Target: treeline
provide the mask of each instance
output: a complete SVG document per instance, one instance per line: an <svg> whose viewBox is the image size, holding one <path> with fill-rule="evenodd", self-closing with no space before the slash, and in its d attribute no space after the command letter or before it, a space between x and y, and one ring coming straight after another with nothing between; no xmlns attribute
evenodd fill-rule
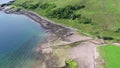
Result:
<svg viewBox="0 0 120 68"><path fill-rule="evenodd" d="M58 8L54 10L53 10L50 12L49 12L48 16L53 18L64 19L68 19L73 18L74 19L80 16L81 15L77 15L73 13L77 10L79 10L86 7L83 5L81 6L77 5L73 6L69 5L63 8Z"/></svg>
<svg viewBox="0 0 120 68"><path fill-rule="evenodd" d="M106 40L114 40L114 38L109 36L97 36L98 38Z"/></svg>
<svg viewBox="0 0 120 68"><path fill-rule="evenodd" d="M43 3L45 4L41 4L39 7L44 10L46 9L50 9L50 10L56 7L57 6L53 3L54 4Z"/></svg>
<svg viewBox="0 0 120 68"><path fill-rule="evenodd" d="M17 4L16 6L20 6L26 9L36 9L39 5L41 3L38 3L32 4L31 1L27 1L21 4Z"/></svg>
<svg viewBox="0 0 120 68"><path fill-rule="evenodd" d="M88 24L92 23L92 19L87 18L83 16L80 14L75 14L75 11L85 8L85 5L81 5L80 7L80 5L76 5L72 6L73 5L69 5L63 8L58 8L54 10L48 12L47 16L52 18L63 19L69 19L76 20L76 18L79 23Z"/></svg>
<svg viewBox="0 0 120 68"><path fill-rule="evenodd" d="M50 4L46 3L42 4L38 2L39 3L31 3L31 1L27 1L21 4L15 4L16 6L20 6L26 9L33 9L40 8L44 10L45 9L51 8L55 8L57 6L54 4Z"/></svg>
<svg viewBox="0 0 120 68"><path fill-rule="evenodd" d="M83 16L80 14L75 14L75 11L80 10L85 8L85 5L69 5L65 7L61 8L57 8L56 4L52 3L53 4L47 3L42 3L44 4L40 3L36 3L32 4L31 1L27 1L21 4L17 4L16 6L21 6L26 9L32 9L33 10L38 8L45 11L46 12L46 16L51 18L64 19L68 19L77 20L79 23L88 24L92 23L92 19L87 18Z"/></svg>

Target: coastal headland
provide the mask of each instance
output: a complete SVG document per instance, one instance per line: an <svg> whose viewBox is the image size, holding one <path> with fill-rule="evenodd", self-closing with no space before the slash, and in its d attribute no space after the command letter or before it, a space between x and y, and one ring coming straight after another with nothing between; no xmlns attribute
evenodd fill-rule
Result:
<svg viewBox="0 0 120 68"><path fill-rule="evenodd" d="M36 49L36 53L37 52L42 55L41 60L41 65L42 67L40 68L63 68L67 65L65 63L66 59L70 59L77 62L77 67L80 68L101 68L101 66L105 63L101 60L97 61L99 58L98 59L99 54L96 49L97 47L97 46L105 44L105 42L101 39L96 39L91 37L79 35L79 33L77 33L74 29L67 27L64 26L59 24L55 24L55 23L45 18L44 18L37 14L31 11L23 10L18 10L16 11L12 9L8 6L3 6L5 7L0 7L0 10L5 12L7 14L13 14L24 15L32 19L38 23L45 29L46 29L46 32L50 33L50 36L48 37L48 41L42 45Z"/></svg>

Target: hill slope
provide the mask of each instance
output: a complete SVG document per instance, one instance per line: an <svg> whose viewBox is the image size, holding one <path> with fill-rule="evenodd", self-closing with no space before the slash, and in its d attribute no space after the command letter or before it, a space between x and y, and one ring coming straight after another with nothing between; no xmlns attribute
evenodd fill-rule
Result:
<svg viewBox="0 0 120 68"><path fill-rule="evenodd" d="M75 28L77 28L79 32L86 33L97 37L106 39L107 40L111 40L120 41L120 18L119 20L120 14L120 10L119 8L120 4L119 0L114 0L116 1L110 0L99 0L101 1L95 0L63 0L15 0L15 2L13 4L13 8L23 8L34 11L41 15L50 19L58 23ZM85 6L82 8L78 8L82 6Z"/></svg>

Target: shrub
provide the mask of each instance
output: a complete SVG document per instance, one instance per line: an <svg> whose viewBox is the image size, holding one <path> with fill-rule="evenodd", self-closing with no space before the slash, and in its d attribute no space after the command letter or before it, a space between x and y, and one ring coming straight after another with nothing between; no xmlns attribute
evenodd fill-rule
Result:
<svg viewBox="0 0 120 68"><path fill-rule="evenodd" d="M72 16L72 20L76 20L74 19L79 18L82 16L79 14L73 14Z"/></svg>
<svg viewBox="0 0 120 68"><path fill-rule="evenodd" d="M105 36L101 37L105 40L113 40L115 38Z"/></svg>
<svg viewBox="0 0 120 68"><path fill-rule="evenodd" d="M26 9L36 9L39 5L41 3L32 4L31 1L25 1L25 2L21 4L16 4L19 6L21 6Z"/></svg>
<svg viewBox="0 0 120 68"><path fill-rule="evenodd" d="M74 15L74 11L84 8L85 6L82 5L82 6L77 5L73 6L69 5L63 8L58 8L50 12L47 16L54 18L63 19L71 19L69 18L75 19L80 16L78 15Z"/></svg>
<svg viewBox="0 0 120 68"><path fill-rule="evenodd" d="M15 9L17 12L21 10L23 8L19 7Z"/></svg>
<svg viewBox="0 0 120 68"><path fill-rule="evenodd" d="M105 37L104 35L103 39L106 40L114 40L114 38L110 37Z"/></svg>
<svg viewBox="0 0 120 68"><path fill-rule="evenodd" d="M114 40L114 38L113 37L103 36L98 35L97 37L101 39L108 40Z"/></svg>
<svg viewBox="0 0 120 68"><path fill-rule="evenodd" d="M21 6L24 8L28 9L29 6L28 6L30 2L31 1L26 1L23 3L18 5Z"/></svg>
<svg viewBox="0 0 120 68"><path fill-rule="evenodd" d="M40 4L40 8L44 10L45 9L51 9L56 7L56 5L55 4L51 4L45 3L41 5Z"/></svg>
<svg viewBox="0 0 120 68"><path fill-rule="evenodd" d="M35 3L37 4L29 4L29 8L27 9L36 9L39 5L39 3Z"/></svg>
<svg viewBox="0 0 120 68"><path fill-rule="evenodd" d="M2 7L7 6L7 4L3 4L1 5L0 6Z"/></svg>
<svg viewBox="0 0 120 68"><path fill-rule="evenodd" d="M91 24L92 23L92 19L91 19L84 17L79 17L78 20L79 23L87 24Z"/></svg>
<svg viewBox="0 0 120 68"><path fill-rule="evenodd" d="M66 68L77 68L77 63L69 59L67 59L66 62Z"/></svg>
<svg viewBox="0 0 120 68"><path fill-rule="evenodd" d="M120 28L119 28L114 32L119 33L120 33Z"/></svg>
<svg viewBox="0 0 120 68"><path fill-rule="evenodd" d="M65 9L59 8L56 10L52 11L52 13L48 15L52 16L51 17L60 19L61 18L66 19L71 18L71 16L73 13L73 11L69 9Z"/></svg>

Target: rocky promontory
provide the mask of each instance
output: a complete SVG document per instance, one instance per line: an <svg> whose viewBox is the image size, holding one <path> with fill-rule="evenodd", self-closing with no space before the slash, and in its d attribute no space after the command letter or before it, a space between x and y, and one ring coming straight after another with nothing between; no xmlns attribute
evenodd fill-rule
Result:
<svg viewBox="0 0 120 68"><path fill-rule="evenodd" d="M74 34L73 30L71 28L65 27L62 25L56 24L51 21L46 19L47 18L44 18L37 14L31 11L24 10L20 9L21 10L14 10L10 8L12 7L5 6L4 7L0 7L0 11L1 10L8 14L18 14L27 16L35 21L40 24L41 24L42 27L48 31L56 35L56 37L61 38L63 40L67 40L66 37L67 37Z"/></svg>

